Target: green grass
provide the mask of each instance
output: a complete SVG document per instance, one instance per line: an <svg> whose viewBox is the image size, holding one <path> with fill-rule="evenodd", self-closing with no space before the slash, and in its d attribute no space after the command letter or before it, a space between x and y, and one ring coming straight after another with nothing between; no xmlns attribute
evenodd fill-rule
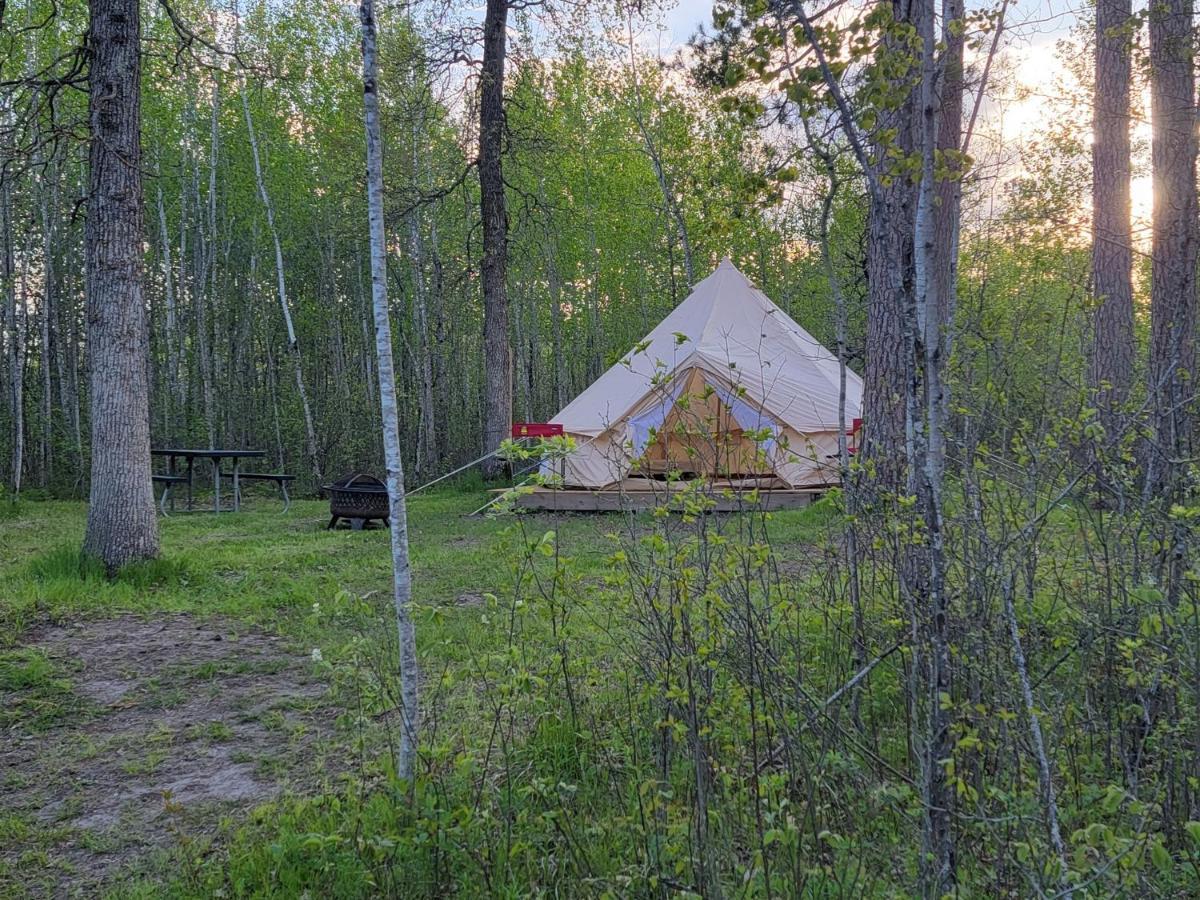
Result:
<svg viewBox="0 0 1200 900"><path fill-rule="evenodd" d="M0 515L0 725L13 733L42 731L55 765L80 771L87 759L114 759L130 782L175 774L180 760L225 758L281 790L253 809L165 803L152 847L130 818L111 829L72 825L95 802L77 792L46 818L34 802L7 810L2 794L36 795L39 774L8 770L0 790L0 892L62 893L62 887L113 897L685 896L694 874L696 772L682 711L691 678L714 685L703 724L713 783L709 853L729 896L908 896L917 879L920 811L907 769L912 733L904 702L906 658L899 652L875 669L858 711L870 727L870 746L854 737L848 719L815 717L810 708L851 675L849 606L838 572L840 517L831 501L772 515L766 535L758 517L658 518L654 514L466 517L490 496L476 481L465 489L422 493L408 507L424 723L417 778L405 784L394 778L390 750L398 734L389 532L326 531L327 507L318 501L299 501L287 515L268 499L240 514L182 513L161 522L162 556L109 578L79 553L86 509L76 502L21 502ZM30 627L132 614L147 618L177 613L220 622L220 640L256 632L258 655L169 657L150 671L117 674L137 683L127 707L92 707L72 691L72 677L85 691L89 668L21 642ZM1037 777L1017 753L1016 782L998 784L988 822L1024 821L1040 832ZM869 640L883 648L901 626L884 568L863 582ZM1108 786L1083 780L1077 793L1064 773L1064 820L1077 850ZM1002 692L998 708L962 712L954 765L991 765L964 740L1011 716L1014 700ZM754 677L774 703L751 719L743 609L764 617ZM1071 560L1077 527L1067 508L1050 514L1044 556ZM119 876L91 877L87 854L132 854ZM987 888L995 872L990 855L963 859L964 882ZM233 683L261 686L272 702L257 694L221 703ZM1038 596L1039 621L1052 626L1067 614ZM1190 873L1159 895L1196 896ZM1000 724L989 738L1008 755L1013 728ZM785 728L795 742L795 762L775 754ZM135 715L137 733L105 730L122 715ZM974 833L975 847L994 847L991 833ZM1040 672L1061 656L1040 654ZM180 711L198 697L199 715ZM555 549L571 562L556 570ZM1144 875L1146 862L1124 855ZM754 859L771 858L771 875Z"/></svg>
<svg viewBox="0 0 1200 900"><path fill-rule="evenodd" d="M299 501L284 515L275 503L264 500L240 514L178 513L161 521L161 558L126 568L113 580L106 579L101 566L80 556L85 520L84 504L58 501L21 503L0 530L0 647L13 644L34 621L135 613L180 612L236 618L306 640L316 636L306 622L314 603L327 604L343 590L360 595L390 591L391 563L387 530L326 531L327 505L317 501ZM409 537L419 632L424 642L459 641L475 631L479 613L458 598L490 593L503 595L511 588L522 528L535 539L553 528L583 577L602 578L612 546L605 535L621 527L622 517L608 515L530 515L507 519L466 516L489 500L487 492L447 490L422 493L409 502ZM772 535L778 547L808 542L825 531L835 513L827 503L776 515Z"/></svg>
<svg viewBox="0 0 1200 900"><path fill-rule="evenodd" d="M49 686L56 679L57 669L42 651L29 648L0 652L0 690L9 691L40 689Z"/></svg>
<svg viewBox="0 0 1200 900"><path fill-rule="evenodd" d="M22 646L22 636L35 624L181 612L280 634L294 655L319 647L326 656L318 673L332 682L343 709L339 719L353 749L318 746L309 753L334 759L325 794L282 798L255 816L219 830L232 855L189 862L191 837L173 842L169 853L143 858L134 868L139 879L118 891L121 896L207 896L233 878L248 889L289 896L311 884L323 885L331 895L360 896L367 860L396 854L397 835L379 834L376 851L339 846L334 837L361 818L391 832L395 801L384 790L351 815L339 800L344 769L355 766L357 778L379 780L386 766L387 734L376 724L391 702L352 679L394 635L390 620L391 563L388 531L326 531L327 505L301 500L285 515L274 501L262 500L239 514L179 513L161 521L161 557L106 578L100 566L80 555L86 511L82 503L47 501L9 505L0 520L0 694L18 698L0 711L0 724L40 729L89 708L71 689L71 671L38 649ZM449 834L466 827L457 817L470 815L473 779L484 771L492 712L484 685L504 676L514 598L526 549L552 530L572 562L571 600L600 595L615 546L609 534L629 528L629 519L611 515L529 515L499 519L466 516L490 498L479 482L467 482L467 489L428 491L410 501L409 522L416 626L427 701L437 710L428 733L431 755L458 778L463 810L427 809L402 838L422 859L430 822ZM629 799L611 797L612 785L591 760L592 741L556 711L531 709L523 751L529 766L567 779L544 789L594 815L606 816ZM171 666L140 686L146 710L171 710L198 691L219 693L224 679L275 675L282 664L276 659ZM25 851L14 867L0 859L0 877L52 882L63 861L25 818L13 818L3 825ZM829 503L774 515L771 540L782 558L826 535L838 516ZM192 722L179 736L227 748L234 762L253 762L260 777L289 781L288 760L252 755L230 743L230 726L215 719ZM150 729L136 743L138 751L122 764L126 775L149 778L174 752L175 733ZM613 640L610 608L601 597L575 626L582 653ZM550 629L541 611L525 609L519 651L523 655L549 654ZM278 707L256 716L261 726L294 742L297 727ZM507 865L537 883L537 849L529 846ZM550 799L531 794L523 812L537 825ZM357 700L365 703L367 723L359 766ZM113 839L89 833L74 838L86 847L104 849ZM69 750L81 761L102 745L88 738ZM499 893L520 895L527 884L494 885ZM605 852L628 857L631 848L611 844ZM611 665L600 660L596 673L602 675ZM212 822L197 833L212 834Z"/></svg>
<svg viewBox="0 0 1200 900"><path fill-rule="evenodd" d="M87 707L73 693L70 679L62 668L37 648L0 649L0 728L6 728L18 722L31 729L39 730L82 712Z"/></svg>

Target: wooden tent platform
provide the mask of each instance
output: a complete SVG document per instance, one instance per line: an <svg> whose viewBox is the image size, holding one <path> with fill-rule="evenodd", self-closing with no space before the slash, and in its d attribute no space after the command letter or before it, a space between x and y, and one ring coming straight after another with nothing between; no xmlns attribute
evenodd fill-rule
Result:
<svg viewBox="0 0 1200 900"><path fill-rule="evenodd" d="M665 487L654 490L594 490L574 488L562 489L537 488L516 498L516 505L521 508L546 511L605 512L653 509L665 503L670 493L678 490ZM717 488L712 495L715 505L711 510L717 512L738 512L753 508L759 510L775 510L803 508L821 498L826 488L761 490L753 504L748 498L752 492L747 490L730 490Z"/></svg>

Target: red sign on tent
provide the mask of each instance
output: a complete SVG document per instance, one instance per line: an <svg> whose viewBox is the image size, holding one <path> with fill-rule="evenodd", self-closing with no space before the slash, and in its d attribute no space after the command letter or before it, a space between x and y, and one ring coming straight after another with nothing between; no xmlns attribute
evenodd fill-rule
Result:
<svg viewBox="0 0 1200 900"><path fill-rule="evenodd" d="M512 428L512 435L513 439L526 438L545 438L563 435L563 425L553 423L513 423Z"/></svg>

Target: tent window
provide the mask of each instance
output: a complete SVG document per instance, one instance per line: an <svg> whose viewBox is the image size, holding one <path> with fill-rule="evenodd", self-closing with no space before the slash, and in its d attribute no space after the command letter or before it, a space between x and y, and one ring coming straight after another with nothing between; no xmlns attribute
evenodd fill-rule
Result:
<svg viewBox="0 0 1200 900"><path fill-rule="evenodd" d="M638 458L644 453L653 433L660 430L666 418L675 405L686 383L687 378L678 378L674 386L668 395L642 413L630 419L630 428L632 433L633 455Z"/></svg>

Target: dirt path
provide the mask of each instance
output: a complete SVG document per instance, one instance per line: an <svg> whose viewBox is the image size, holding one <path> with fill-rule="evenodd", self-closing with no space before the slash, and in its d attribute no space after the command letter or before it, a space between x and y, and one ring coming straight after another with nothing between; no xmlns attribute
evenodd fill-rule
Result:
<svg viewBox="0 0 1200 900"><path fill-rule="evenodd" d="M166 615L147 619L131 616L35 629L21 641L30 675L0 691L0 709L7 710L0 735L0 881L0 894L81 894L144 864L186 834L191 839L212 833L221 816L252 807L288 789L301 790L317 781L325 765L317 755L333 732L334 711L308 657L279 638L230 621L200 621L186 615Z"/></svg>

